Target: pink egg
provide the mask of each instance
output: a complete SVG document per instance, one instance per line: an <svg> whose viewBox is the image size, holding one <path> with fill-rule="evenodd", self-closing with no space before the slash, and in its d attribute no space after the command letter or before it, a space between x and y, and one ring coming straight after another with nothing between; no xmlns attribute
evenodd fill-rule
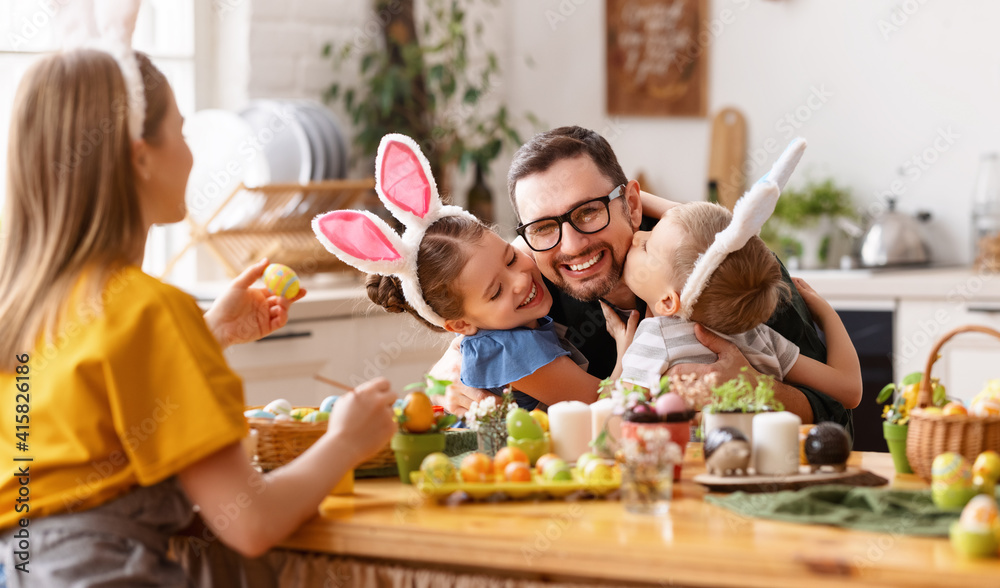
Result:
<svg viewBox="0 0 1000 588"><path fill-rule="evenodd" d="M663 416L675 413L685 412L687 408L685 401L678 393L670 392L660 396L656 401L655 406L655 410L658 415Z"/></svg>

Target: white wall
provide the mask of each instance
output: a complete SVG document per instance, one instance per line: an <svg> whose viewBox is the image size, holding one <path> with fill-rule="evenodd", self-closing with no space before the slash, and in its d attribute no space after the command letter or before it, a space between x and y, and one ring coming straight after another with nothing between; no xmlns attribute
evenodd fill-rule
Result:
<svg viewBox="0 0 1000 588"><path fill-rule="evenodd" d="M752 179L763 172L794 132L807 138L811 144L794 182L829 176L852 189L858 202L869 206L899 178L901 210L929 209L935 217L933 251L939 260L970 262L969 226L971 193L980 153L1000 149L1000 51L996 39L1000 16L1000 3L985 0L827 1L710 0L710 16L716 31L710 47L709 113L730 105L742 110L748 121L748 148L766 162L750 168ZM705 119L681 118L608 117L605 106L605 2L598 0L515 0L508 4L509 102L514 109L530 109L551 127L575 123L602 131L613 144L627 175L643 169L651 187L661 194L682 201L704 198L711 123ZM814 98L809 102L815 88L825 95L825 101ZM770 154L762 150L769 139L776 145ZM937 137L951 133L950 143ZM788 116L801 128L792 130Z"/></svg>

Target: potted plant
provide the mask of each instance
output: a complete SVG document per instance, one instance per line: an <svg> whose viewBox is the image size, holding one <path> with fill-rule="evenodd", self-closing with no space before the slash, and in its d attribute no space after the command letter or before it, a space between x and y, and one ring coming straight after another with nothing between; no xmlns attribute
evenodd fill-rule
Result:
<svg viewBox="0 0 1000 588"><path fill-rule="evenodd" d="M916 406L922 372L914 372L905 376L898 387L895 383L887 384L879 393L876 400L880 404L889 401L893 394L898 392L894 401L883 408L883 432L897 473L913 474L906 453L906 447L908 432L908 423L912 409ZM932 402L933 407L943 407L948 401L944 386L940 384L937 378L932 378L933 393Z"/></svg>
<svg viewBox="0 0 1000 588"><path fill-rule="evenodd" d="M770 248L776 252L786 264L799 264L804 270L830 266L831 249L834 221L838 218L854 219L857 215L848 189L836 185L831 178L818 182L810 182L802 189L785 188L777 203L774 212L760 234Z"/></svg>
<svg viewBox="0 0 1000 588"><path fill-rule="evenodd" d="M396 458L400 479L405 485L410 483L410 473L418 470L423 459L431 453L443 451L446 445L444 430L457 421L457 417L433 406L426 392L428 388L446 386L450 383L429 378L430 382L421 382L408 385L403 391L409 391L405 398L394 403L394 417L399 430L392 438L390 444Z"/></svg>
<svg viewBox="0 0 1000 588"><path fill-rule="evenodd" d="M753 384L747 376L745 366L738 377L712 388L712 402L704 407L702 419L704 433L703 438L707 438L709 432L720 427L734 427L743 433L752 446L752 423L754 415L764 412L780 411L784 410L783 404L774 397L774 380L773 376L759 375Z"/></svg>
<svg viewBox="0 0 1000 588"><path fill-rule="evenodd" d="M499 154L504 144L520 146L522 141L506 106L497 98L499 63L495 51L481 46L488 15L482 11L496 5L496 0L426 0L422 19L417 18L413 0L375 0L375 12L386 17L379 33L335 48L332 43L323 47L323 55L332 58L336 70L343 71L348 63L356 66L357 87L347 87L340 81L334 82L324 94L325 101L342 103L355 129L354 142L363 156L374 158L381 138L388 133L403 133L417 141L428 159L443 196L449 197L448 170L456 164L463 171L472 163L481 175L488 173L490 164ZM529 113L525 118L537 124Z"/></svg>

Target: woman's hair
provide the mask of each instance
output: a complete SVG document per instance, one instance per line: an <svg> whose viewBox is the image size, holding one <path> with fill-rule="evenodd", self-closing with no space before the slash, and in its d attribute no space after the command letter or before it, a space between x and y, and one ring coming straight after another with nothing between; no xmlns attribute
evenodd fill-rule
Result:
<svg viewBox="0 0 1000 588"><path fill-rule="evenodd" d="M455 285L469 258L469 245L476 245L489 229L479 221L457 216L445 216L431 225L421 241L417 258L417 275L424 299L431 309L444 319L459 319L463 314L463 300ZM368 276L366 285L369 298L375 303L394 313L407 312L432 329L439 331L445 330L430 323L422 317L406 302L399 279L393 276L372 275Z"/></svg>
<svg viewBox="0 0 1000 588"><path fill-rule="evenodd" d="M759 237L754 236L740 249L729 254L712 275L693 308L693 319L711 329L729 335L745 332L767 321L780 303L790 297L790 289L782 280L779 262ZM670 208L664 217L686 233L679 241L674 260L675 288L682 289L698 259L714 241L716 234L728 227L732 219L730 211L720 205L704 202L694 202Z"/></svg>
<svg viewBox="0 0 1000 588"><path fill-rule="evenodd" d="M83 293L92 297L91 307L100 308L100 292L114 269L132 260L144 244L144 226L135 184L128 127L128 95L121 71L113 56L97 50L75 50L42 57L27 70L17 90L11 120L7 166L7 194L0 237L0 321L5 335L0 340L0 372L13 370L15 355L33 351L42 333L54 336L63 312L81 276L87 273ZM142 138L154 145L170 100L170 89L162 73L142 53L136 53L148 102Z"/></svg>

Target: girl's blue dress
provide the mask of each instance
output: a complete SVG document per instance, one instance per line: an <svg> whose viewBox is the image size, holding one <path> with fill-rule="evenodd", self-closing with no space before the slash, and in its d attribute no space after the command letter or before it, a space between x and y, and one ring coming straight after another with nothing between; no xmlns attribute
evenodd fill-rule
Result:
<svg viewBox="0 0 1000 588"><path fill-rule="evenodd" d="M467 386L484 389L499 396L507 385L529 375L558 358L567 355L586 371L587 359L565 338L566 328L553 322L549 316L540 318L538 328L519 327L509 330L479 330L476 334L465 337L460 346L462 357L461 382ZM530 411L541 406L538 400L515 389L514 398L518 406Z"/></svg>

